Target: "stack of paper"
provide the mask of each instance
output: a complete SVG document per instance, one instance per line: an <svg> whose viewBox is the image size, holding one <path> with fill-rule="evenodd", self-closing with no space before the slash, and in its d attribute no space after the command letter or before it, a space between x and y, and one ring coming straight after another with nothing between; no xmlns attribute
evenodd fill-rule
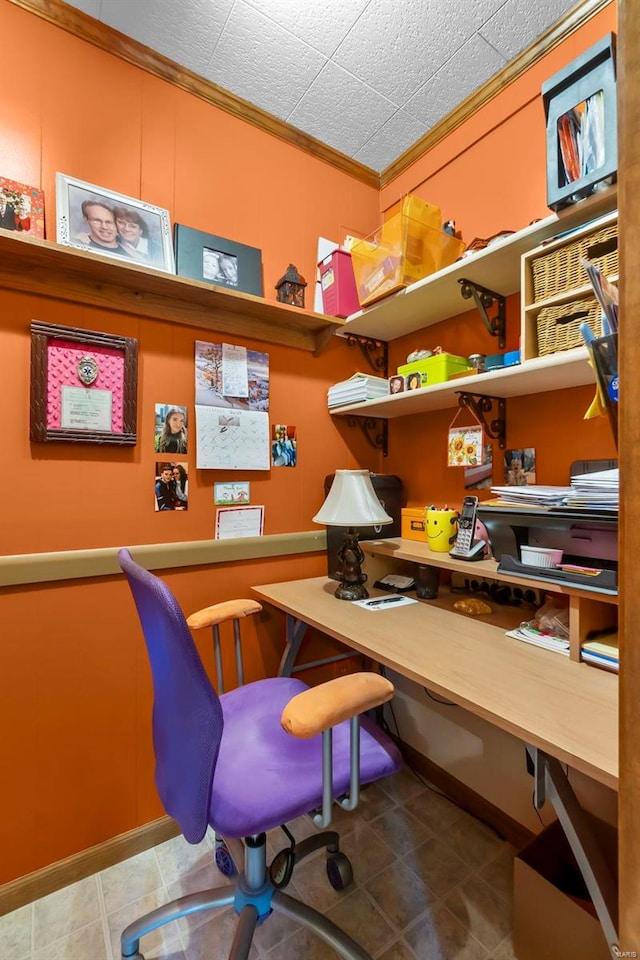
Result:
<svg viewBox="0 0 640 960"><path fill-rule="evenodd" d="M618 638L617 634L611 634L600 640L588 640L583 643L581 655L583 660L587 662L604 668L614 672L619 672L619 657Z"/></svg>
<svg viewBox="0 0 640 960"><path fill-rule="evenodd" d="M333 386L328 391L328 404L329 408L341 405L355 403L384 396L389 393L388 379L369 375L365 373L357 372L352 377Z"/></svg>
<svg viewBox="0 0 640 960"><path fill-rule="evenodd" d="M617 511L619 504L619 472L618 468L586 474L578 475L571 478L571 490L567 500L567 505L573 507L587 507L593 509L600 509Z"/></svg>
<svg viewBox="0 0 640 960"><path fill-rule="evenodd" d="M560 506L564 505L568 496L572 492L572 487L532 485L524 486L492 486L491 490L503 502L525 505L546 506Z"/></svg>
<svg viewBox="0 0 640 960"><path fill-rule="evenodd" d="M540 631L526 623L522 623L519 627L511 631L506 631L506 636L516 639L565 655L569 656L569 640L552 634Z"/></svg>

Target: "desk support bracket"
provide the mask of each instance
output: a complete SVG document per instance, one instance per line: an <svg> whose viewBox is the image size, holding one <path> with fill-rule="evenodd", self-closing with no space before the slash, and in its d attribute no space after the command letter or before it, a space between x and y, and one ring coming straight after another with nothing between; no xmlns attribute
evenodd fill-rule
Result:
<svg viewBox="0 0 640 960"><path fill-rule="evenodd" d="M483 321L490 335L498 338L499 349L504 349L505 345L506 310L506 298L472 281L462 278L458 281L461 285L461 294L464 299L473 299ZM497 306L497 311L494 317L489 318L487 311L495 302Z"/></svg>
<svg viewBox="0 0 640 960"><path fill-rule="evenodd" d="M354 650L319 660L306 662L296 666L296 660L303 642L309 625L290 614L286 615L286 646L282 655L278 671L278 677L290 677L305 670L325 665L359 656L358 652Z"/></svg>
<svg viewBox="0 0 640 960"><path fill-rule="evenodd" d="M388 456L388 421L385 419L380 419L371 417L349 415L345 418L348 427L358 426L365 437L371 446L382 451L384 457Z"/></svg>
<svg viewBox="0 0 640 960"><path fill-rule="evenodd" d="M379 376L386 378L388 375L388 345L386 342L354 334L347 334L345 338L349 347L358 346L369 365Z"/></svg>
<svg viewBox="0 0 640 960"><path fill-rule="evenodd" d="M468 407L476 418L481 423L489 439L498 439L500 449L506 449L506 399L479 394L475 394L467 391L457 393L460 407ZM494 401L497 406L497 416L488 423L485 418L485 414L492 411Z"/></svg>
<svg viewBox="0 0 640 960"><path fill-rule="evenodd" d="M547 798L551 801L582 874L613 957L619 957L617 925L617 886L595 838L584 812L559 761L536 748L527 746L527 752L533 761L535 786L534 803L537 809L541 808Z"/></svg>

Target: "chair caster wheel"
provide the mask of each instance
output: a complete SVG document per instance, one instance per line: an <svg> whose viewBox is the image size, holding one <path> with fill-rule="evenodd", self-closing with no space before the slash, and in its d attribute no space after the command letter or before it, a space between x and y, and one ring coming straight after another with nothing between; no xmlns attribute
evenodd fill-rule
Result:
<svg viewBox="0 0 640 960"><path fill-rule="evenodd" d="M336 890L344 890L353 880L353 870L349 860L341 851L328 856L326 867L329 881L332 887Z"/></svg>
<svg viewBox="0 0 640 960"><path fill-rule="evenodd" d="M237 873L236 867L226 845L221 841L216 841L215 858L216 865L218 869L224 876L231 877L235 876Z"/></svg>

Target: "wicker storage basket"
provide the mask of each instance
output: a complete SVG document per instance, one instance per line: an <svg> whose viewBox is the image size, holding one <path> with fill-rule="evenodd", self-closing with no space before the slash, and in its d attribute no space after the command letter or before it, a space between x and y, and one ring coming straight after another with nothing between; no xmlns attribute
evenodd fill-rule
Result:
<svg viewBox="0 0 640 960"><path fill-rule="evenodd" d="M554 306L542 308L537 317L538 356L543 356L585 345L579 329L582 322L587 321L596 336L602 336L601 313L600 305L594 297Z"/></svg>
<svg viewBox="0 0 640 960"><path fill-rule="evenodd" d="M618 224L614 223L608 226L580 238L533 260L532 266L534 301L540 301L573 288L585 285L589 281L580 260L584 257L601 268L606 277L618 273Z"/></svg>

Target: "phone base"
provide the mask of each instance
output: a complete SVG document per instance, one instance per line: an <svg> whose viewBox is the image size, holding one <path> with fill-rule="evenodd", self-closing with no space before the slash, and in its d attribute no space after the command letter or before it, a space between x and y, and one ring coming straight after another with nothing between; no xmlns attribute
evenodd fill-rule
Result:
<svg viewBox="0 0 640 960"><path fill-rule="evenodd" d="M467 552L458 552L454 549L449 552L450 558L466 561L478 561L484 559L486 547L487 547L486 541L482 540L475 540Z"/></svg>

